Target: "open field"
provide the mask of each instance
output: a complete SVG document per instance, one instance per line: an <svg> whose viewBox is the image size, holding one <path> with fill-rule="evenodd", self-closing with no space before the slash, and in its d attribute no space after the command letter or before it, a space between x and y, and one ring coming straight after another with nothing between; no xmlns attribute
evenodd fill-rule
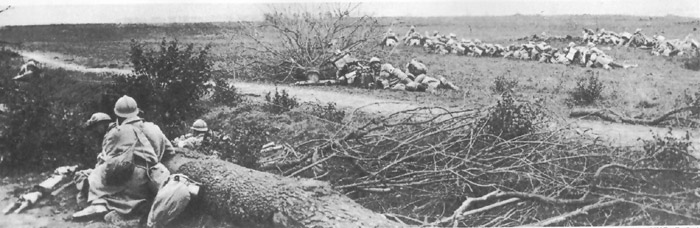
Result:
<svg viewBox="0 0 700 228"><path fill-rule="evenodd" d="M440 91L435 94L400 91L371 90L339 86L315 87L285 87L303 104L276 112L286 102L274 103L263 95L274 88L268 77L255 74L241 75L238 61L244 59L238 45L252 42L240 36L239 24L232 23L207 23L202 24L130 25L55 25L0 28L0 39L25 56L48 56L47 66L70 66L69 71L50 69L47 75L62 73L63 90L77 90L95 74L123 72L131 67L128 53L131 39L157 46L162 39L174 39L199 46L210 45L215 74L241 82L238 90L245 98L228 105L214 102L213 96L199 99L207 111L202 116L211 128L232 136L222 153L205 152L245 167L290 177L304 177L328 182L333 188L373 211L415 225L511 226L528 224L575 226L606 225L663 225L696 224L700 221L697 211L698 181L696 139L661 138L664 128L570 119L566 116L575 106L569 96L579 78L597 74L604 83L603 98L591 107L608 108L632 117L653 118L672 109L689 105L700 85L699 72L682 68L682 59L653 56L646 50L613 47L604 51L620 62L640 65L631 69L606 70L496 58L429 54L420 48L401 46L391 49L376 47L376 52L357 57L365 59L375 56L402 68L410 58L420 59L427 65L429 74L445 76L464 90L460 91ZM669 38L699 37L700 20L677 17L587 16L516 16L503 17L412 18L379 18L382 30L391 28L401 35L412 24L420 31L436 31L506 45L521 37L545 32L551 35L579 35L582 28L601 28L621 32L642 28L649 36L657 32ZM87 90L79 94L65 93L61 98L93 102L81 105L67 103L73 116L63 125L76 125L98 106L110 112L111 105L96 97L83 95ZM35 173L1 179L5 188L0 189L3 204L21 192L23 186L38 181ZM269 141L285 145L282 161L301 159L291 165L265 166L257 163L266 158L259 149ZM30 215L11 218L37 226L69 214L69 210L53 210L43 207L30 213L49 217L32 223ZM492 91L494 80L500 76L516 80L515 101ZM227 227L226 221L215 221L210 217L199 215L180 225ZM70 192L46 204L52 207L78 207L64 202L72 197ZM0 63L12 73L17 71L19 60L16 56ZM358 115L345 107L355 108L376 102L387 102L393 105L375 105ZM96 83L110 85L110 78L99 78ZM424 106L438 106L434 109L404 110ZM683 135L685 129L675 129L673 136ZM441 115L425 117L426 110ZM260 31L262 37L272 37L268 31ZM225 198L221 202L233 202L237 198ZM221 207L221 211L241 209ZM71 73L81 76L72 81ZM523 130L523 134L505 134ZM565 43L551 43L557 48ZM547 224L571 213L575 214Z"/></svg>
<svg viewBox="0 0 700 228"><path fill-rule="evenodd" d="M566 103L567 93L575 84L576 77L587 76L589 71L599 75L607 87L604 92L605 100L599 106L612 107L630 116L654 116L677 105L679 98L695 92L700 82L697 76L698 72L682 68L679 58L652 56L645 50L613 47L605 52L620 62L639 65L638 68L608 71L596 69L500 59L434 55L426 53L420 48L401 46L392 51L378 49L373 55L402 68L410 58L417 58L425 62L431 74L446 75L466 92L447 92L437 95L382 91L370 91L347 88L339 89L351 93L369 93L374 96L403 100L416 101L430 105L465 106L480 105L492 103L495 97L489 89L495 77L504 75L519 81L516 91L526 97L543 99L551 109L564 115L571 106ZM123 25L106 24L86 25L58 25L5 27L0 30L0 40L21 44L21 49L57 53L54 58L92 67L128 67L128 51L131 39L156 44L164 38L194 43L200 46L210 44L217 66L233 73L234 62L240 58L238 44L248 41L239 36L239 25L235 23L206 23L202 24ZM380 23L402 34L409 25L415 25L420 32L438 30L442 33L456 33L458 37L478 38L483 41L503 44L518 43L513 39L544 32L551 35L580 35L582 28L603 28L613 31L631 31L640 27L648 34L662 34L669 38L700 37L695 28L700 27L700 20L678 17L584 16L516 16L503 17L412 18L380 18ZM652 103L654 107L638 108L640 102ZM553 43L553 47L561 47L566 44ZM368 59L370 55L357 57ZM335 90L339 88L318 88Z"/></svg>

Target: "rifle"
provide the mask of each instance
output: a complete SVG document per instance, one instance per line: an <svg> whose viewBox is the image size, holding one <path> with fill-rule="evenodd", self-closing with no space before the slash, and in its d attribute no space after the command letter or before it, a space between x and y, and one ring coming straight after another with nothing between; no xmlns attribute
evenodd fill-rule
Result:
<svg viewBox="0 0 700 228"><path fill-rule="evenodd" d="M10 204L3 210L3 214L15 213L18 214L39 201L46 195L55 196L74 183L71 178L78 166L66 166L58 167L49 178L37 185L36 185L28 192L19 197L16 202ZM72 180L54 190L53 189L66 180Z"/></svg>

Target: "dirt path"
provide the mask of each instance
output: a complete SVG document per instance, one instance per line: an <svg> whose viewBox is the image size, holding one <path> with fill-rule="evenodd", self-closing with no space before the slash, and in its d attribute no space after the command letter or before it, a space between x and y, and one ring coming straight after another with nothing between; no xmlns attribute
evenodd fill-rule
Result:
<svg viewBox="0 0 700 228"><path fill-rule="evenodd" d="M405 101L389 100L366 95L350 94L336 92L316 90L312 87L303 87L287 85L279 85L263 84L243 82L234 82L235 87L245 94L252 94L264 96L266 93L277 90L285 90L291 95L303 102L316 102L325 103L334 102L339 106L354 109L368 113L373 113L383 115L389 114L409 109L420 107L420 105Z"/></svg>
<svg viewBox="0 0 700 228"><path fill-rule="evenodd" d="M297 86L264 84L244 82L233 82L241 93L262 96L269 92L284 89L291 95L303 102L334 102L341 107L356 109L369 113L385 115L404 110L423 106L413 102L383 99L367 95L349 94L340 92L316 90L312 87L301 87ZM624 146L641 147L642 143L638 139L652 140L654 134L664 135L668 132L668 128L624 124L574 119L569 119L570 126L583 134L617 146ZM44 63L48 67L61 68L78 71L86 72L115 73L119 74L130 73L132 69L94 68L87 68L83 66L50 58L50 54L35 52L27 52L19 51L20 54L28 58L35 58ZM685 136L686 131L690 132L694 149L700 153L700 131L696 129L687 129L679 128L672 131L672 135L679 137Z"/></svg>
<svg viewBox="0 0 700 228"><path fill-rule="evenodd" d="M263 96L269 92L284 89L291 95L303 102L319 102L323 103L334 102L339 106L368 112L383 115L423 106L413 102L383 99L367 95L349 94L341 92L315 90L313 87L301 87L297 86L264 84L244 82L234 82L235 87L242 93ZM574 119L570 119L571 127L590 137L598 137L605 142L620 146L642 146L640 139L652 140L654 134L664 135L668 132L668 128L624 124ZM29 52L19 51L20 54L28 58L34 58L44 63L48 67L61 68L78 71L87 72L112 73L121 74L130 73L132 69L96 68L87 68L83 66L50 58L50 54L35 52ZM691 133L691 139L700 152L700 131L696 129L685 129L679 128L672 131L672 135L679 137L684 136L687 131Z"/></svg>
<svg viewBox="0 0 700 228"><path fill-rule="evenodd" d="M340 107L358 109L365 112L386 115L403 110L421 107L421 105L413 102L382 99L367 95L355 94L349 94L341 92L318 90L312 87L303 87L284 85L263 84L243 82L234 82L235 86L241 93L262 96L276 89L284 89L291 95L303 102L334 102ZM668 128L621 124L597 121L570 119L569 124L574 130L582 135L594 138L598 138L601 142L616 146L634 147L639 148L643 145L640 139L651 140L655 134L664 135L669 132ZM64 202L49 201L51 206L42 206L28 211L24 214L0 216L0 227L67 227L100 226L105 224L85 224L63 221L63 217L68 216L70 211ZM119 74L130 73L131 69L95 68L90 68L52 58L44 52L18 52L27 58L34 58L43 63L46 67L59 68L76 71L99 73L114 73ZM5 207L12 199L11 195L16 195L15 191L22 186L10 183L22 183L21 181L11 180L3 180L0 190L0 206ZM670 133L677 137L685 136L686 131L690 132L695 156L700 158L700 132L696 129L674 129Z"/></svg>
<svg viewBox="0 0 700 228"><path fill-rule="evenodd" d="M122 74L126 74L131 73L131 69L104 68L88 68L88 67L72 63L60 59L65 59L62 54L54 53L38 52L34 52L19 50L13 50L28 59L32 58L38 61L45 66L50 67L61 68L72 71L77 71L89 73L105 73ZM49 57L54 56L56 57Z"/></svg>

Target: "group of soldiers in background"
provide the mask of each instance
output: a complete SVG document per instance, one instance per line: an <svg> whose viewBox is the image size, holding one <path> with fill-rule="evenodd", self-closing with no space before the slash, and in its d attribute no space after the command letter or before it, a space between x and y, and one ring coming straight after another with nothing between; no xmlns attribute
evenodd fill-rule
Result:
<svg viewBox="0 0 700 228"><path fill-rule="evenodd" d="M425 35L421 38L419 33L415 31L413 25L403 38L404 43L411 46L423 46L426 51L437 54L451 54L476 57L499 57L511 59L530 60L546 63L565 64L578 64L585 67L595 67L607 69L635 67L637 65L628 65L617 63L610 56L605 54L602 50L596 48L594 43L589 42L584 46L577 46L572 42L567 46L563 48L554 48L545 41L541 41L537 43L530 41L528 43L516 44L505 46L499 44L487 43L477 39L463 39L459 40L453 32L446 36L434 31L432 36ZM572 38L568 37L555 37L551 39L562 40L568 40Z"/></svg>
<svg viewBox="0 0 700 228"><path fill-rule="evenodd" d="M421 46L428 52L438 54L452 54L479 57L500 57L512 59L532 60L544 63L567 64L578 64L585 67L598 67L606 69L635 67L637 65L628 65L615 62L613 58L602 51L595 45L612 45L651 49L654 55L674 56L698 50L700 44L696 41L687 37L683 40L675 39L667 39L659 34L652 37L644 35L639 28L633 33L624 32L620 34L602 29L597 33L589 29L583 29L582 42L587 45L578 46L574 43L577 39L570 36L550 36L545 34L522 38L517 40L528 40L528 43L513 44L506 46L483 42L478 39L458 39L454 32L444 36L435 30L431 35L426 31L423 37L412 25L401 40L407 46ZM399 44L399 39L393 31L389 30L382 41L383 46L394 46ZM570 41L566 47L560 48L553 47L547 43L553 41Z"/></svg>
<svg viewBox="0 0 700 228"><path fill-rule="evenodd" d="M597 33L589 29L583 29L583 42L593 42L591 43L610 45L632 47L644 49L652 49L651 53L654 55L673 56L680 56L698 49L700 47L700 43L694 39L690 39L690 36L686 36L684 40L676 39L667 39L661 35L648 36L642 33L642 29L636 29L633 34L628 32L617 33L603 29L600 29Z"/></svg>

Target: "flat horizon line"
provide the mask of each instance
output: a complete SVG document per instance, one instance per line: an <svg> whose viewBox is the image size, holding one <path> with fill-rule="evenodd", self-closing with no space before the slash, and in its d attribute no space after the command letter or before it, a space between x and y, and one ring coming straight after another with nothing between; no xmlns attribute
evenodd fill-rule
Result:
<svg viewBox="0 0 700 228"><path fill-rule="evenodd" d="M632 17L655 18L664 18L668 17L683 18L700 21L700 16L696 17L693 17L670 14L662 16L622 14L551 14L547 15L539 14L523 14L515 13L517 14L505 15L465 15L443 16L374 16L372 17L381 19L404 18L461 18L508 17L516 17L520 16L529 17ZM263 20L243 20L235 21L231 20L225 21L215 21L193 21L171 22L97 22L75 23L63 23L29 24L7 25L0 25L0 27L11 27L34 26L66 25L114 25L118 24L125 25L157 25L180 24L195 24L218 23L230 23L253 22L260 22Z"/></svg>

